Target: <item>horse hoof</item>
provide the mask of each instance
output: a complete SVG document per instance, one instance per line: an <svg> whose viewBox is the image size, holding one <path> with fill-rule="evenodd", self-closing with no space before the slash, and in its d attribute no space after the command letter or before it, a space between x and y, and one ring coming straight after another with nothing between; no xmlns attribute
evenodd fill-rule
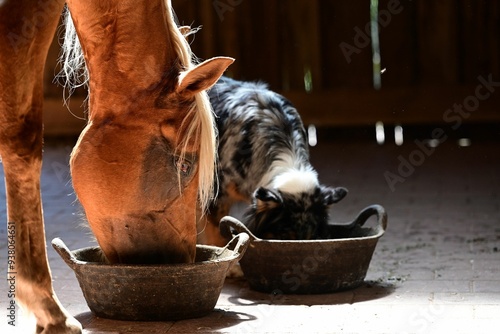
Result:
<svg viewBox="0 0 500 334"><path fill-rule="evenodd" d="M68 317L65 322L56 324L50 324L44 327L37 325L37 329L36 333L43 334L82 334L82 327L80 323L76 319L72 317Z"/></svg>

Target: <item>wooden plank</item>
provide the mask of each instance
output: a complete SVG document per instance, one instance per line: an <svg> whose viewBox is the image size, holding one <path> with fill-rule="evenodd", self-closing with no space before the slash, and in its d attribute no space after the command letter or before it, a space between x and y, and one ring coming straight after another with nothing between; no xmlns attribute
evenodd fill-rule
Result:
<svg viewBox="0 0 500 334"><path fill-rule="evenodd" d="M481 70L482 65L480 60L484 57L484 35L481 34L482 30L484 30L484 17L481 17L480 9L477 3L482 0L463 0L463 2L459 4L458 11L459 19L462 24L459 27L459 36L460 40L459 49L459 57L460 61L459 74L461 82L469 82L475 78ZM478 39L480 33L483 38Z"/></svg>
<svg viewBox="0 0 500 334"><path fill-rule="evenodd" d="M321 66L322 64L320 35L319 5L318 1L291 0L286 2L280 2L280 12L283 13L282 28L281 27L283 42L281 46L284 50L282 53L283 71L286 72L287 82L282 89L306 89L305 84L306 71L312 80L312 88L316 90L320 90L322 86L322 73Z"/></svg>
<svg viewBox="0 0 500 334"><path fill-rule="evenodd" d="M60 54L60 43L63 41L59 38L63 36L64 30L61 25L54 37L48 52L44 70L43 89L44 87L44 96L56 99L62 100L63 94L63 89L62 85L65 81L62 79L58 79L55 77L59 74L61 66L58 59ZM81 87L74 91L73 96L78 99L86 98L87 92L85 88Z"/></svg>
<svg viewBox="0 0 500 334"><path fill-rule="evenodd" d="M243 1L238 8L238 23L237 28L240 38L239 49L240 47L239 58L235 60L243 67L240 78L244 80L257 80L262 73L260 73L260 69L259 62L260 58L264 58L263 52L261 52L259 57L255 57L255 50L263 50L261 41L255 39L254 29L258 21L261 25L261 20L257 21L252 15L252 6L254 6L253 2L249 1Z"/></svg>
<svg viewBox="0 0 500 334"><path fill-rule="evenodd" d="M496 77L500 76L498 59L500 58L499 50L500 48L500 42L498 35L500 28L500 7L498 1L479 0L475 1L469 0L464 0L460 7L461 24L460 47L461 69L463 73L462 77L464 82L473 82L478 74L484 74L493 73Z"/></svg>
<svg viewBox="0 0 500 334"><path fill-rule="evenodd" d="M197 11L197 2L190 0L172 0L172 6L177 17L179 26L180 25L197 26L201 24L197 22L198 18L196 15Z"/></svg>
<svg viewBox="0 0 500 334"><path fill-rule="evenodd" d="M60 67L58 63L58 59L60 51L60 46L58 38L56 33L49 49L44 70L44 96L62 96L62 88L55 84L54 81L55 76L59 73Z"/></svg>
<svg viewBox="0 0 500 334"><path fill-rule="evenodd" d="M62 97L58 98L46 98L44 102L44 113L43 117L44 125L44 137L65 136L73 136L77 135L82 131L86 124L86 117L84 111L84 99L80 97L72 97L69 101L69 110L63 103Z"/></svg>
<svg viewBox="0 0 500 334"><path fill-rule="evenodd" d="M215 22L216 18L214 16L215 13L213 5L211 1L203 1L201 2L197 2L197 7L199 15L199 24L203 27L196 38L201 40L203 44L203 49L204 53L203 57L206 59L212 57L216 55L215 46L215 40L213 32L215 31Z"/></svg>
<svg viewBox="0 0 500 334"><path fill-rule="evenodd" d="M380 39L381 61L381 67L384 71L381 78L383 88L392 87L399 87L403 85L414 85L417 79L418 49L416 34L415 35L417 21L415 17L416 9L416 1L409 2L405 1L398 2L391 0L381 0L379 3L379 23Z"/></svg>
<svg viewBox="0 0 500 334"><path fill-rule="evenodd" d="M368 0L336 1L306 0L253 0L249 1L217 0L172 0L181 23L205 26L196 36L192 45L196 54L202 58L224 55L235 57L236 61L229 69L228 74L236 79L247 80L262 80L270 83L273 90L281 91L295 103L306 122L329 126L364 125L380 120L390 123L442 123L444 113L456 103L462 103L465 98L474 94L479 74L485 77L490 74L495 82L500 81L500 1L476 0L402 1L403 11L392 17L390 23L381 29L382 67L388 69L382 77L382 90L378 92L372 90L371 44L362 35L370 21ZM49 52L45 75L46 114L45 127L47 134L78 134L85 123L72 116L62 104L62 89L52 83L57 65L58 43L56 38ZM464 121L471 122L487 121L500 122L500 89L489 98L480 102L479 108ZM313 94L304 93L304 63L312 67ZM71 100L72 110L77 110L86 93L80 89ZM359 52L351 54L348 60L340 47L341 42L357 48ZM392 0L380 0L379 10L387 9ZM230 7L217 8L216 3Z"/></svg>
<svg viewBox="0 0 500 334"><path fill-rule="evenodd" d="M489 35L489 42L491 46L490 51L488 55L489 61L489 69L492 73L494 77L499 78L500 76L500 40L498 37L500 30L500 1L492 1L488 3L491 5L487 8L489 16L489 22L487 30Z"/></svg>
<svg viewBox="0 0 500 334"><path fill-rule="evenodd" d="M438 1L418 1L417 6L418 46L419 67L417 70L420 76L419 81L425 84L458 83L459 64L458 59L458 24L456 0L440 0Z"/></svg>
<svg viewBox="0 0 500 334"><path fill-rule="evenodd" d="M327 89L339 87L349 87L368 88L372 87L372 56L370 40L365 38L366 33L365 28L370 21L369 8L369 1L356 0L354 1L321 1L320 14L320 23L322 34L321 43L322 57L323 81L322 88ZM355 51L350 52L346 49Z"/></svg>
<svg viewBox="0 0 500 334"><path fill-rule="evenodd" d="M323 78L323 74L322 65L324 61L321 50L321 40L322 38L320 22L320 1L314 1L307 6L308 10L307 13L309 25L308 33L301 36L305 40L310 40L310 49L306 55L308 61L312 76L312 90L322 90Z"/></svg>
<svg viewBox="0 0 500 334"><path fill-rule="evenodd" d="M240 60L241 50L240 46L243 41L241 38L238 28L238 20L241 20L240 8L239 4L235 2L236 5L232 7L225 7L214 9L217 18L215 21L215 30L211 36L214 40L216 44L216 48L214 56L218 56L220 55L232 57L236 60L228 69L226 75L232 77L239 77L241 74L242 64ZM214 6L217 4L213 1Z"/></svg>
<svg viewBox="0 0 500 334"><path fill-rule="evenodd" d="M500 122L500 90L491 94L485 101L479 101L477 109L469 107L470 113L465 109L464 114L471 114L466 117L462 117L455 113L450 115L447 109L454 109L454 104L461 105L467 99L466 103L470 103L476 91L476 85L468 85L464 86L429 86L422 88L396 88L377 91L369 89L356 90L352 89L338 89L328 92L316 92L312 94L296 91L282 92L297 108L303 119L305 124L316 124L320 126L348 126L369 125L379 121L392 124L440 124L448 122L454 124L458 122L457 116L465 123L482 122ZM483 87L480 93L486 93Z"/></svg>
<svg viewBox="0 0 500 334"><path fill-rule="evenodd" d="M478 102L477 109L469 107L470 112L463 108L464 115L471 114L467 117L463 117L456 113L451 114L448 110L454 109L454 105L463 105L466 100L470 103L476 93L477 85L447 86L430 86L423 88L395 88L376 91L369 89L337 89L333 91L316 92L309 94L301 90L282 92L297 108L305 124L314 124L318 126L358 126L371 125L378 121L382 121L388 124L442 124L455 125L459 121L465 123L489 122L500 123L500 90L493 92L487 99ZM44 128L46 136L65 135L78 135L85 125L85 120L79 119L71 114L63 104L61 99L51 98L45 100ZM70 110L79 117L84 117L82 106L83 99L73 97L70 101ZM487 90L483 88L479 91L484 94Z"/></svg>
<svg viewBox="0 0 500 334"><path fill-rule="evenodd" d="M246 49L249 57L246 58L250 61L244 65L248 68L248 72L252 72L252 80L259 80L265 77L268 84L274 89L279 89L281 85L281 73L279 65L284 53L288 51L283 49L279 42L278 31L283 28L280 22L278 14L278 4L279 0L252 0L249 8L251 15L248 17L241 17L242 20L246 20L246 30L250 37L250 42ZM249 43L242 40L242 44Z"/></svg>

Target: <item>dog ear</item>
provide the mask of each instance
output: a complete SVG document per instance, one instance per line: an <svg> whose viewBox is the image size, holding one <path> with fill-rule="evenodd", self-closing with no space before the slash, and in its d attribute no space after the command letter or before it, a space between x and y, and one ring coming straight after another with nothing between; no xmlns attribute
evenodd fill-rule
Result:
<svg viewBox="0 0 500 334"><path fill-rule="evenodd" d="M278 192L263 187L259 187L254 193L254 197L257 210L260 211L265 209L269 209L274 208L282 204L283 200L281 196Z"/></svg>
<svg viewBox="0 0 500 334"><path fill-rule="evenodd" d="M333 188L327 187L323 187L322 190L323 203L328 206L329 205L339 202L341 200L347 195L348 191L347 189L342 187Z"/></svg>

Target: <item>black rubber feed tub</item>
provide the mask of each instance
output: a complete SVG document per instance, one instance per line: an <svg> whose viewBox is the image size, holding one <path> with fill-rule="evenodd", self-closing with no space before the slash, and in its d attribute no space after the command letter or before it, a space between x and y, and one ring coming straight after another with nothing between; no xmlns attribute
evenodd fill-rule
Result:
<svg viewBox="0 0 500 334"><path fill-rule="evenodd" d="M135 321L176 320L200 317L210 313L214 308L221 292L226 275L231 266L241 259L249 243L249 236L245 233L239 233L225 248L201 245L197 245L195 262L191 264L127 265L123 264L107 264L100 261L100 247L91 247L70 251L61 239L57 238L52 241L52 245L63 259L74 271L90 310L97 316L105 318Z"/></svg>
<svg viewBox="0 0 500 334"><path fill-rule="evenodd" d="M378 240L384 233L387 227L387 216L383 206L373 205L362 210L352 222L347 224L329 226L338 238L322 240L282 240L260 239L253 235L241 222L231 217L224 217L220 223L221 233L227 237L234 233L247 233L250 237L250 243L245 255L240 261L242 270L252 289L263 292L293 294L312 294L327 293L355 288L363 283L374 251ZM364 227L365 222L374 214L378 219L375 227Z"/></svg>

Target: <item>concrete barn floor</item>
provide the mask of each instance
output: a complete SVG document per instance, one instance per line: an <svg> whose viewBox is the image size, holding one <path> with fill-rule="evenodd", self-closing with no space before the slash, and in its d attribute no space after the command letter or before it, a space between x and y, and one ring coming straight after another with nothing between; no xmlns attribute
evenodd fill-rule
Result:
<svg viewBox="0 0 500 334"><path fill-rule="evenodd" d="M355 290L323 295L287 295L275 304L272 295L251 291L244 279L227 279L214 311L206 317L174 322L132 322L101 319L90 313L74 274L49 245L48 252L56 292L65 307L80 320L87 334L136 333L443 333L489 333L500 325L500 153L498 129L491 138L471 137L471 146L459 147L453 133L437 148L419 145L431 131L420 131L416 137L406 139L403 145L397 146L390 140L383 145L376 144L370 129L350 129L347 136L334 129L319 129L319 144L311 149L312 163L317 169L323 184L348 187L349 195L332 209L334 221L348 221L361 209L370 204L378 203L385 207L389 216L388 230L378 243L364 284ZM45 146L42 184L47 242L58 236L72 249L94 245L90 233L84 226L81 211L72 190L68 167L68 155L75 140L48 140ZM29 333L34 323L30 317L18 309L15 327L9 326L5 314L8 301L6 280L0 280L0 333ZM0 220L0 265L6 277L6 214L3 171L0 167ZM235 216L242 211L235 209Z"/></svg>

